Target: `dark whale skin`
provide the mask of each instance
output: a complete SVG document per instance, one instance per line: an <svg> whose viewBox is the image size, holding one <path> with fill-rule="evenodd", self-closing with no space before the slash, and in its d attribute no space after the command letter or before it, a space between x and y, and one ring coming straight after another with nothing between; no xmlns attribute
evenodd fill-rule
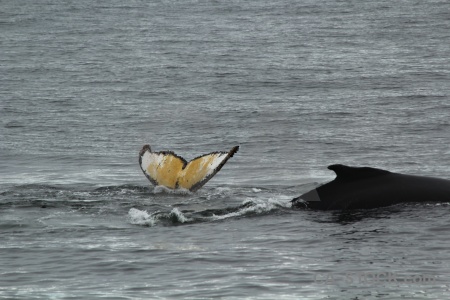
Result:
<svg viewBox="0 0 450 300"><path fill-rule="evenodd" d="M327 168L333 170L337 176L334 180L308 192L292 200L293 207L305 207L318 210L338 210L361 209L369 209L387 206L405 202L450 202L450 180L437 178L401 174L379 169L367 167L353 167L342 165L332 165Z"/></svg>

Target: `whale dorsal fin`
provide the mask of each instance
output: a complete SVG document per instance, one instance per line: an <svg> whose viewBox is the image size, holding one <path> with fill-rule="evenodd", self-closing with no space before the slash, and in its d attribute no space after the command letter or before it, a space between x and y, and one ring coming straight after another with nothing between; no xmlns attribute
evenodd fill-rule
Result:
<svg viewBox="0 0 450 300"><path fill-rule="evenodd" d="M335 172L337 176L335 180L355 180L362 179L390 174L391 172L384 170L375 168L367 167L353 167L340 164L336 164L328 166L328 170L329 169Z"/></svg>

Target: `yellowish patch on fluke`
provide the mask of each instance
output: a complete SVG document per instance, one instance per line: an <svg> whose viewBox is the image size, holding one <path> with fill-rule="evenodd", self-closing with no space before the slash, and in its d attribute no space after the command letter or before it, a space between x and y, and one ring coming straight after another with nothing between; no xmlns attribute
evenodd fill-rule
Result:
<svg viewBox="0 0 450 300"><path fill-rule="evenodd" d="M154 159L150 160L150 164L147 166L146 171L148 174L158 182L158 185L162 185L172 189L176 188L177 183L180 170L184 167L184 161L174 155L168 154L166 155L160 154Z"/></svg>
<svg viewBox="0 0 450 300"><path fill-rule="evenodd" d="M193 185L199 182L209 174L214 167L215 162L220 159L221 154L208 154L208 155L197 158L189 162L185 168L180 172L178 183L180 187L187 189L191 189ZM225 154L222 154L223 157Z"/></svg>
<svg viewBox="0 0 450 300"><path fill-rule="evenodd" d="M161 185L171 189L183 188L192 191L196 191L201 187L219 171L229 158L233 156L238 151L239 146L234 147L228 152L213 152L196 158L188 163L181 157L172 152L167 151L157 152L152 152L149 145L144 145L140 152L139 159L140 166L146 177L155 185Z"/></svg>

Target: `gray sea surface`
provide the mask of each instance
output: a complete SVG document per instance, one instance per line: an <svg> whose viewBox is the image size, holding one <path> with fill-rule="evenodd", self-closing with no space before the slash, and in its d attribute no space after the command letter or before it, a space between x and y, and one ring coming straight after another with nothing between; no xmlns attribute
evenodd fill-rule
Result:
<svg viewBox="0 0 450 300"><path fill-rule="evenodd" d="M450 179L450 6L448 0L356 1L277 0L245 1L170 1L96 1L17 0L0 2L0 299L447 299L450 294L450 201L436 204L405 204L365 211L327 212L293 209L289 200L335 177L326 167L334 163L381 168L396 172ZM211 181L196 193L174 193L151 185L138 167L138 153L143 144L151 144L153 150L171 150L189 160L203 153L228 150L239 144L240 150Z"/></svg>

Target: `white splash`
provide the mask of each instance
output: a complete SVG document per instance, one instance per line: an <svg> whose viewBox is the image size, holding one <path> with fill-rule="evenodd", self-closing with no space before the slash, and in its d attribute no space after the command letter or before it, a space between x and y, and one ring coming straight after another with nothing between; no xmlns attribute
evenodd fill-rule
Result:
<svg viewBox="0 0 450 300"><path fill-rule="evenodd" d="M148 214L145 210L143 211L138 209L132 208L131 208L128 213L128 221L132 224L137 225L154 226L156 219L154 216Z"/></svg>

